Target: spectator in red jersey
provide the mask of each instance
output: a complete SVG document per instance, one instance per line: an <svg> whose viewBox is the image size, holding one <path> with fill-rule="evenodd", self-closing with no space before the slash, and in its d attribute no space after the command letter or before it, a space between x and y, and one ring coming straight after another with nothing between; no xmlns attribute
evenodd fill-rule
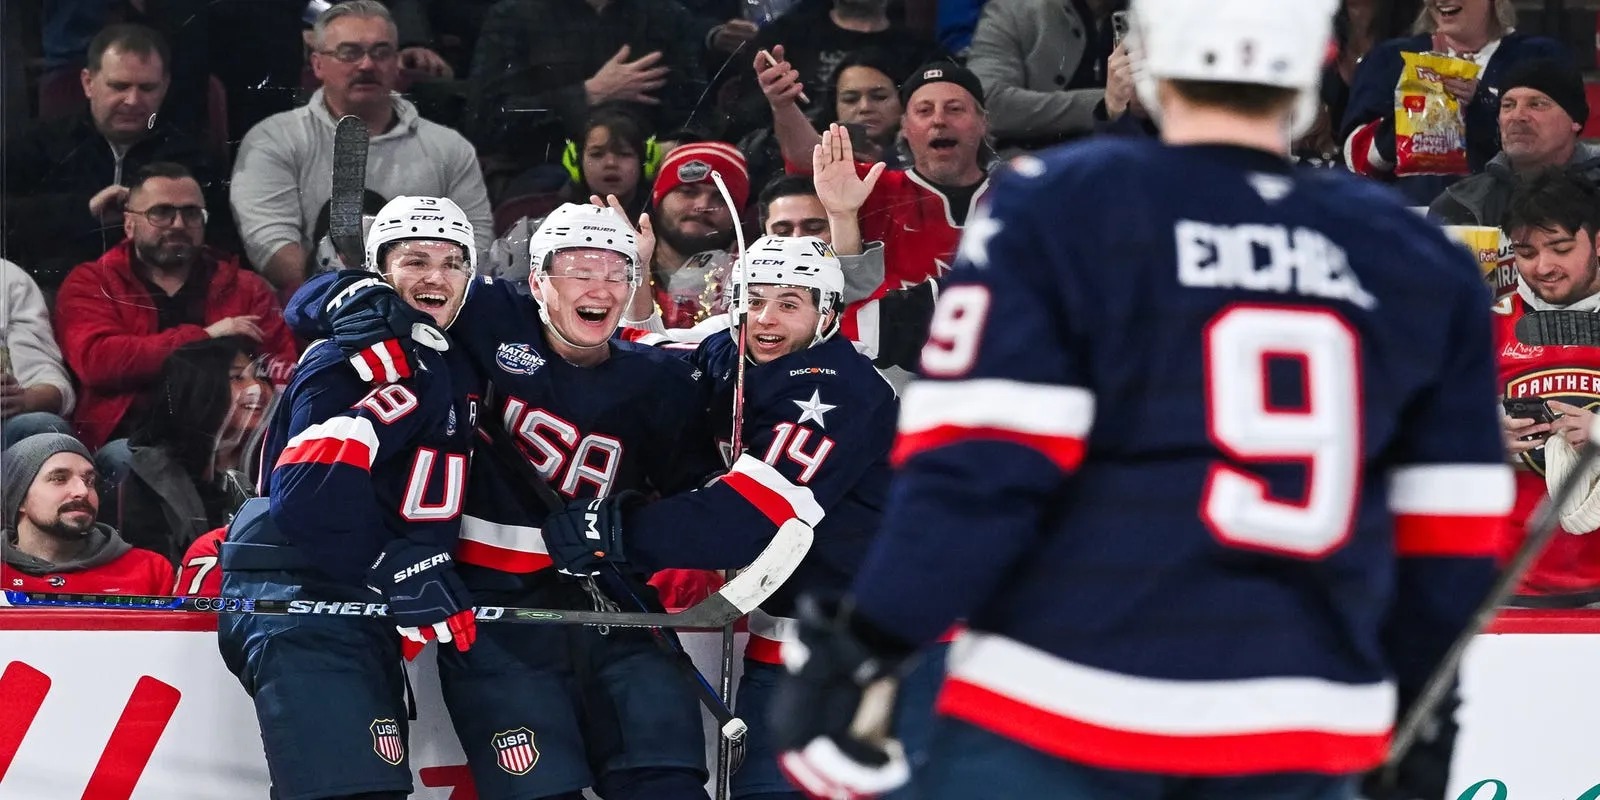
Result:
<svg viewBox="0 0 1600 800"><path fill-rule="evenodd" d="M1516 324L1527 311L1567 310L1592 313L1600 309L1600 192L1583 178L1561 169L1537 174L1519 184L1509 200L1502 226L1511 236L1518 276L1517 294L1495 310L1502 391L1507 398L1541 400L1555 418L1549 422L1508 414L1503 418L1506 446L1516 472L1517 497L1510 534L1500 554L1508 558L1522 541L1525 525L1538 503L1549 495L1549 489L1571 474L1576 452L1587 440L1588 426L1600 401L1600 350L1582 347L1533 347L1516 340ZM1562 529L1523 579L1513 605L1545 607L1578 607L1600 601L1600 508L1600 492L1591 473L1576 498L1561 509Z"/></svg>
<svg viewBox="0 0 1600 800"><path fill-rule="evenodd" d="M21 440L5 451L0 467L4 487L0 502L7 516L0 549L3 554L0 582L7 590L165 595L174 583L172 564L158 554L130 546L111 526L97 522L99 503L95 471L89 450L74 437L57 433L44 433Z"/></svg>
<svg viewBox="0 0 1600 800"><path fill-rule="evenodd" d="M992 150L985 144L988 131L982 83L970 70L951 62L933 62L918 70L901 88L904 110L900 128L915 165L907 171L884 171L860 207L860 228L865 240L884 242L887 274L879 293L915 285L943 274L954 260L957 243L972 210L987 188ZM774 127L790 172L811 172L814 147L823 140L795 103L802 90L797 71L782 58L781 47L774 50L778 63L761 69L757 76L773 111ZM873 165L857 163L856 170L865 179Z"/></svg>
<svg viewBox="0 0 1600 800"><path fill-rule="evenodd" d="M220 546L224 539L226 527L219 527L205 534L190 544L180 563L177 580L172 594L214 597L220 596L222 571L218 568L220 560Z"/></svg>

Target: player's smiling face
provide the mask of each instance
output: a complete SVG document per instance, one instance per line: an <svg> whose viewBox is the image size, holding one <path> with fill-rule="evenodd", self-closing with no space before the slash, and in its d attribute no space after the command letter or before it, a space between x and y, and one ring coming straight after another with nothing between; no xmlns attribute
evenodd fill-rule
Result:
<svg viewBox="0 0 1600 800"><path fill-rule="evenodd" d="M547 278L534 280L531 286L535 297L543 304L552 324L565 339L580 347L596 347L609 339L617 328L634 289L628 259L620 253L603 249L582 248L557 251L552 255Z"/></svg>
<svg viewBox="0 0 1600 800"><path fill-rule="evenodd" d="M813 293L809 289L778 285L753 285L748 288L750 293L749 312L745 329L747 354L756 364L765 364L783 356L809 347L816 333L819 316Z"/></svg>
<svg viewBox="0 0 1600 800"><path fill-rule="evenodd" d="M1559 227L1548 229L1531 227L1512 232L1516 268L1522 280L1540 300L1556 305L1569 305L1600 292L1600 264L1596 260L1595 236L1582 227L1576 234Z"/></svg>
<svg viewBox="0 0 1600 800"><path fill-rule="evenodd" d="M386 276L403 299L414 308L430 315L440 327L448 326L454 319L462 304L470 273L463 247L451 242L422 240L400 241L385 253Z"/></svg>

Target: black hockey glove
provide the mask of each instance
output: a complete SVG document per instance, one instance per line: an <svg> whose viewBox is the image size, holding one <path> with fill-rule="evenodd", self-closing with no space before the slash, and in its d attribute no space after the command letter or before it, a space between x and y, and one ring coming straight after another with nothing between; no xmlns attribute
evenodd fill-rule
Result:
<svg viewBox="0 0 1600 800"><path fill-rule="evenodd" d="M548 553L560 573L575 576L597 576L605 562L622 566L627 563L623 541L623 514L629 508L642 503L644 495L635 491L625 491L611 497L575 501L565 508L548 515L540 526Z"/></svg>
<svg viewBox="0 0 1600 800"><path fill-rule="evenodd" d="M851 614L847 601L823 600L803 595L798 606L798 644L786 641L780 650L787 674L780 683L769 713L782 771L810 797L822 799L869 797L891 791L909 780L909 768L901 744L891 736L894 702L899 683L899 669L915 649Z"/></svg>
<svg viewBox="0 0 1600 800"><path fill-rule="evenodd" d="M389 613L402 637L402 648L407 660L412 660L428 641L436 639L442 643L454 643L458 651L466 652L476 639L475 618L471 594L456 574L451 556L445 549L398 539L383 550L368 571L368 586L385 597Z"/></svg>
<svg viewBox="0 0 1600 800"><path fill-rule="evenodd" d="M1363 777L1360 796L1363 800L1445 800L1456 738L1459 728L1454 716L1461 703L1457 683L1421 730L1418 737L1394 770L1378 769Z"/></svg>
<svg viewBox="0 0 1600 800"><path fill-rule="evenodd" d="M373 273L346 269L330 288L331 299L325 304L324 311L335 340L362 380L377 384L393 383L410 377L414 371L413 357L408 344L414 342L441 352L448 349L449 343L430 316L408 305L391 286Z"/></svg>

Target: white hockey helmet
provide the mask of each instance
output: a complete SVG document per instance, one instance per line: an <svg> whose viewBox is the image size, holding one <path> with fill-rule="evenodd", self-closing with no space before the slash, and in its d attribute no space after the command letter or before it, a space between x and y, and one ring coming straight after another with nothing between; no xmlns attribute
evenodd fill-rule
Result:
<svg viewBox="0 0 1600 800"><path fill-rule="evenodd" d="M384 275L383 259L389 245L406 240L442 241L458 244L465 253L467 273L461 304L455 312L458 316L476 282L477 255L473 227L460 207L448 197L399 196L385 204L373 221L366 234L365 269ZM444 324L447 328L453 319Z"/></svg>
<svg viewBox="0 0 1600 800"><path fill-rule="evenodd" d="M568 249L600 249L619 253L627 259L629 266L629 285L638 286L642 279L636 236L630 224L612 209L588 204L565 203L551 212L528 239L530 274L533 279L547 276L553 253Z"/></svg>
<svg viewBox="0 0 1600 800"><path fill-rule="evenodd" d="M842 300L845 284L841 262L829 244L814 236L788 237L765 235L750 244L743 258L736 261L730 277L731 300L729 304L731 324L737 328L744 304L742 286L782 285L806 288L813 291L819 315L817 326L812 345L826 341L838 328L836 315L831 326L827 318L830 311L842 311Z"/></svg>
<svg viewBox="0 0 1600 800"><path fill-rule="evenodd" d="M1319 83L1339 0L1133 0L1129 13L1128 51L1132 59L1136 91L1146 110L1159 122L1158 80L1188 80L1251 84L1292 89L1299 93L1291 121L1291 136L1296 138L1308 131L1315 121L1319 99Z"/></svg>
<svg viewBox="0 0 1600 800"><path fill-rule="evenodd" d="M477 257L473 226L458 205L447 197L399 196L390 201L380 210L366 235L366 270L383 273L382 258L387 245L406 240L426 240L451 242L463 247L470 271L477 268Z"/></svg>

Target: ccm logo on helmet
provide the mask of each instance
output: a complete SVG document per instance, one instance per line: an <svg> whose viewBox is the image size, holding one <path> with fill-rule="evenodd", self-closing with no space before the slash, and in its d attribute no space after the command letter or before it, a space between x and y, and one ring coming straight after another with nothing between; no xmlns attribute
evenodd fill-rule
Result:
<svg viewBox="0 0 1600 800"><path fill-rule="evenodd" d="M446 219L443 215L431 214L424 215L414 215L409 218L413 221L442 221Z"/></svg>

